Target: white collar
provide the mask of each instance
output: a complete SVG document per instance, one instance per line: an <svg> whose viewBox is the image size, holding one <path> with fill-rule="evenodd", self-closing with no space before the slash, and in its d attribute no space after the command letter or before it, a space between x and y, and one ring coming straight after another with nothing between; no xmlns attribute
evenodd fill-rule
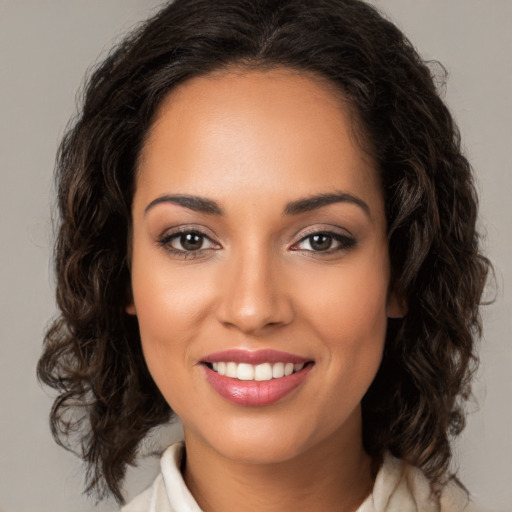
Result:
<svg viewBox="0 0 512 512"><path fill-rule="evenodd" d="M377 475L372 493L355 512L470 512L466 495L458 486L453 483L446 486L443 490L440 498L436 497L428 480L420 470L403 462L387 454ZM127 505L119 512L202 512L187 487L181 474L180 469L184 451L184 443L180 442L169 447L164 453L161 460L161 472L151 487L138 496Z"/></svg>

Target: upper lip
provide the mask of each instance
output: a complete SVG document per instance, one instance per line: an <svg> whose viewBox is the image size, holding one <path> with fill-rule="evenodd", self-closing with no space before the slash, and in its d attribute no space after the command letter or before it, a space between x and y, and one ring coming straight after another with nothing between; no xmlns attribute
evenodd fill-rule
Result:
<svg viewBox="0 0 512 512"><path fill-rule="evenodd" d="M267 362L272 363L281 362L286 363L288 362L296 364L309 362L311 360L294 354L293 354L271 349L265 349L252 351L244 349L232 349L213 353L208 355L202 359L202 363L226 362L245 363L255 365Z"/></svg>

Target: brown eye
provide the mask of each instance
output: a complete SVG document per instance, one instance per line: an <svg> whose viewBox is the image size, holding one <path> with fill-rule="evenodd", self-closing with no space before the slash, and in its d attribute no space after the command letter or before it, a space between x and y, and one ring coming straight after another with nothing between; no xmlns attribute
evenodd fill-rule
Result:
<svg viewBox="0 0 512 512"><path fill-rule="evenodd" d="M179 243L183 249L189 251L193 251L201 249L204 241L204 236L197 233L184 233L179 236Z"/></svg>
<svg viewBox="0 0 512 512"><path fill-rule="evenodd" d="M209 237L202 233L197 231L183 231L177 233L171 234L164 237L160 242L161 245L176 253L192 253L200 251L218 248L218 247Z"/></svg>
<svg viewBox="0 0 512 512"><path fill-rule="evenodd" d="M356 245L356 240L349 236L333 232L317 232L304 237L301 241L293 246L292 250L299 250L308 252L327 253L331 254L340 251L347 250Z"/></svg>
<svg viewBox="0 0 512 512"><path fill-rule="evenodd" d="M309 237L311 249L315 251L324 251L330 249L332 245L333 238L329 235L323 233L319 234L313 235Z"/></svg>

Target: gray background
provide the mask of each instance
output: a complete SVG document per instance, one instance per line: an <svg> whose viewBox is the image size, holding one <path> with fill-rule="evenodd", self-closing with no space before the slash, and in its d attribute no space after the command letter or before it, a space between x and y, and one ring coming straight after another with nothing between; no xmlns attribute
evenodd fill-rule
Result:
<svg viewBox="0 0 512 512"><path fill-rule="evenodd" d="M115 503L107 502L95 509L93 502L80 495L82 467L75 457L53 444L46 419L52 399L38 385L34 373L45 325L54 312L53 289L49 260L52 227L50 219L52 171L57 144L75 107L75 97L86 68L95 62L137 21L147 17L162 2L155 0L0 0L0 286L0 512L71 512L116 510ZM446 98L459 123L468 154L476 170L481 198L481 222L486 234L485 248L497 267L498 301L484 310L485 336L481 349L481 365L467 429L455 448L461 479L489 511L512 511L512 350L509 338L512 330L512 231L512 150L512 0L375 0L411 38L424 57L440 59L450 72ZM130 472L126 488L131 496L147 484L156 470L156 462L148 459L141 468ZM171 439L165 432L164 442Z"/></svg>

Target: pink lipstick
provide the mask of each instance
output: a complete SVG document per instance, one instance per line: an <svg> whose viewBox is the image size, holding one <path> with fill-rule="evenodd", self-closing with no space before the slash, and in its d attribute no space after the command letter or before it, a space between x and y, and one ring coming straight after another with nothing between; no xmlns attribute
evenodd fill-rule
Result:
<svg viewBox="0 0 512 512"><path fill-rule="evenodd" d="M208 355L201 361L206 379L218 394L234 404L253 407L269 405L282 399L298 387L307 377L314 363L310 360L293 354L271 350L250 351L233 349Z"/></svg>

